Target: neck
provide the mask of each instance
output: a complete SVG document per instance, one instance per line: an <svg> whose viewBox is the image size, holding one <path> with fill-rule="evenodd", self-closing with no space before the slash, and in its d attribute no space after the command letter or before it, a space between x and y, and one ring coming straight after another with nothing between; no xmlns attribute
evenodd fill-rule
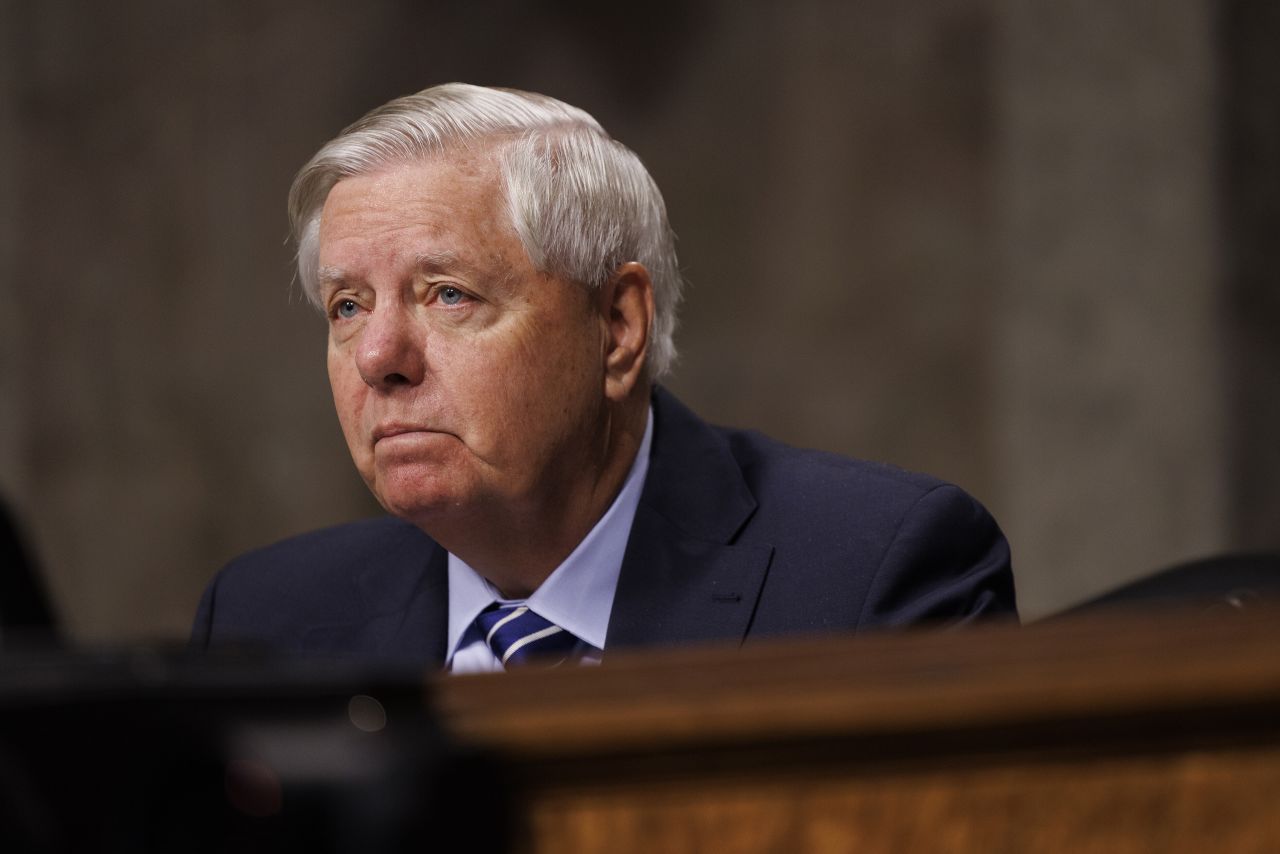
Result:
<svg viewBox="0 0 1280 854"><path fill-rule="evenodd" d="M618 495L635 460L646 428L649 396L646 391L609 410L600 438L593 449L583 454L587 464L558 483L550 484L516 508L487 508L468 515L469 519L451 519L447 525L422 526L434 539L495 585L506 598L527 598L565 560L605 514Z"/></svg>

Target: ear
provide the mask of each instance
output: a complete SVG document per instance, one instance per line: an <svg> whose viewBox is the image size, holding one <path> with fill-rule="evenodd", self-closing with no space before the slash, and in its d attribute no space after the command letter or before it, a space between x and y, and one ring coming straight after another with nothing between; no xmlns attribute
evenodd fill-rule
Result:
<svg viewBox="0 0 1280 854"><path fill-rule="evenodd" d="M646 376L646 361L649 339L653 327L654 309L653 285L647 269L639 262L628 262L620 266L600 292L601 313L606 325L604 356L605 392L608 399L616 403L626 400Z"/></svg>

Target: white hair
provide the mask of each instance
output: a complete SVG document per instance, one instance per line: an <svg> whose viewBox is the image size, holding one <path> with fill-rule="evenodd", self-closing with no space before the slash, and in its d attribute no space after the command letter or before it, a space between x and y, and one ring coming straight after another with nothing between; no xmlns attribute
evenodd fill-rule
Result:
<svg viewBox="0 0 1280 854"><path fill-rule="evenodd" d="M656 380L668 372L675 358L674 334L682 287L674 243L661 193L637 155L609 136L592 116L580 109L542 94L450 83L397 99L371 111L322 147L296 176L288 198L300 280L309 299L319 306L318 258L320 216L332 186L345 178L374 172L389 165L416 161L473 143L495 143L509 217L527 255L537 270L594 288L603 286L624 262L635 261L646 267L654 285L655 319L648 354L649 376Z"/></svg>

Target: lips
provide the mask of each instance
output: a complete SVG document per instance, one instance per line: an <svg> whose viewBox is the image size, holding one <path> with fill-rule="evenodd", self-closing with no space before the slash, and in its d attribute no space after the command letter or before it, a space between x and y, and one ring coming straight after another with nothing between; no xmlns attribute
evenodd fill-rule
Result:
<svg viewBox="0 0 1280 854"><path fill-rule="evenodd" d="M432 432L426 427L415 425L410 425L395 423L380 425L373 431L372 437L375 444L382 439L396 436L408 433L417 433Z"/></svg>

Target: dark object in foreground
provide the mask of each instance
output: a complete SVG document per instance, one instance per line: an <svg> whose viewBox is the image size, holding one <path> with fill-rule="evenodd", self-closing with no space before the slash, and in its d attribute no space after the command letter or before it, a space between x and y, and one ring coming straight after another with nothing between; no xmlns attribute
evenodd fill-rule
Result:
<svg viewBox="0 0 1280 854"><path fill-rule="evenodd" d="M1202 606L1215 612L1225 614L1254 609L1264 604L1280 604L1280 553L1239 553L1219 555L1176 565L1128 583L1068 610L1063 614L1077 614L1099 608L1170 607Z"/></svg>
<svg viewBox="0 0 1280 854"><path fill-rule="evenodd" d="M506 840L502 787L481 758L452 749L427 711L422 679L414 674L370 675L330 664L274 661L251 664L220 658L193 659L145 650L102 656L34 655L0 658L0 851L257 852L391 852L427 850L464 832L470 850L503 850Z"/></svg>
<svg viewBox="0 0 1280 854"><path fill-rule="evenodd" d="M12 649L29 644L51 646L58 641L57 620L46 590L38 564L24 542L15 518L0 499L0 649Z"/></svg>

